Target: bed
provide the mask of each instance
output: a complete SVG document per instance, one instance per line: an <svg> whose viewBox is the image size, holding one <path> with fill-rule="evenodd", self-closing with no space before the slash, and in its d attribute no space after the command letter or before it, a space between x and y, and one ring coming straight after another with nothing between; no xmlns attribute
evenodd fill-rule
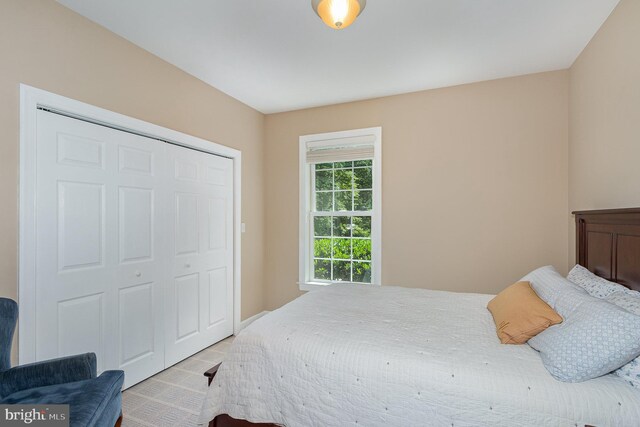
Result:
<svg viewBox="0 0 640 427"><path fill-rule="evenodd" d="M544 367L537 352L526 345L512 346L500 344L495 332L495 324L485 306L493 296L391 287L366 287L354 285L339 285L305 295L253 323L238 335L208 391L200 421L217 427L254 425L319 426L411 426L426 425L467 426L490 425L575 426L579 425L616 426L637 425L640 419L640 392L615 375L608 375L581 383L565 383L554 380ZM619 210L576 212L578 262L596 274L640 291L640 209Z"/></svg>

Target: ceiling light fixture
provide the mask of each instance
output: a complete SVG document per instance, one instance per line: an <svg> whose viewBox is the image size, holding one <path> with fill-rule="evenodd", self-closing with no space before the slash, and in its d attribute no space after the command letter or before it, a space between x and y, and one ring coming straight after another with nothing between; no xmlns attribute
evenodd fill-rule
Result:
<svg viewBox="0 0 640 427"><path fill-rule="evenodd" d="M338 30L343 29L351 25L364 9L366 5L366 0L312 0L312 6L314 10L327 26Z"/></svg>

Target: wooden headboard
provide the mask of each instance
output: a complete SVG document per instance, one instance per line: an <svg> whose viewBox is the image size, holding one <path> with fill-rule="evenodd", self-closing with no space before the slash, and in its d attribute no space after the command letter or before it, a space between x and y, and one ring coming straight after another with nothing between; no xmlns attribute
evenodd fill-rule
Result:
<svg viewBox="0 0 640 427"><path fill-rule="evenodd" d="M573 212L576 222L577 263L587 268L594 273L606 279L623 285L631 289L640 291L640 208L632 208L628 209L621 209Z"/></svg>

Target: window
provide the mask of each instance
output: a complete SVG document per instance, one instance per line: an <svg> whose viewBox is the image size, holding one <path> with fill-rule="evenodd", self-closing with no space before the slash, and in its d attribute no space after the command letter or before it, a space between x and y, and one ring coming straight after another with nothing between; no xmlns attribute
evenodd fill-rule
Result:
<svg viewBox="0 0 640 427"><path fill-rule="evenodd" d="M304 136L300 138L301 199L300 216L300 289L305 290L336 282L345 282L365 284L380 284L380 142L381 128L373 128L327 134Z"/></svg>

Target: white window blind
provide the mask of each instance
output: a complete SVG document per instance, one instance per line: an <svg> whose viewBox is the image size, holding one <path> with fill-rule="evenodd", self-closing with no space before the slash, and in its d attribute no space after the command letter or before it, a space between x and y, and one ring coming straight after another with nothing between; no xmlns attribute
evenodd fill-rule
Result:
<svg viewBox="0 0 640 427"><path fill-rule="evenodd" d="M354 137L337 139L326 141L313 141L307 143L307 150L306 159L307 163L312 164L331 162L351 161L369 159L374 158L374 149L375 135L365 135Z"/></svg>

